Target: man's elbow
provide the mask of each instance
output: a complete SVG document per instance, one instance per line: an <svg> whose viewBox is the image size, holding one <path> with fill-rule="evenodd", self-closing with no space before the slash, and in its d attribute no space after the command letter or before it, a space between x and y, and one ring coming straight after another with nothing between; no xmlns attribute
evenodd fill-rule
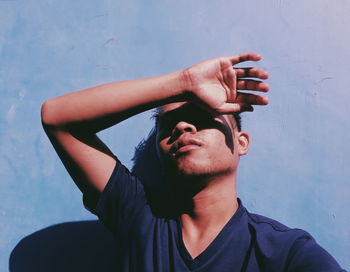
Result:
<svg viewBox="0 0 350 272"><path fill-rule="evenodd" d="M57 109L55 109L55 104L52 99L48 100L47 100L42 104L41 109L41 121L44 128L45 129L52 127L57 127L59 124L57 117L58 115Z"/></svg>

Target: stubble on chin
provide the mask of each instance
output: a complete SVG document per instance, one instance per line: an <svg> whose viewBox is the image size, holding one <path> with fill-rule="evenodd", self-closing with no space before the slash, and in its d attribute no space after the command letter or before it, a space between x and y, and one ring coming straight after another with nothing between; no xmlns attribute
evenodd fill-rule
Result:
<svg viewBox="0 0 350 272"><path fill-rule="evenodd" d="M195 182L200 182L200 180L206 180L225 175L229 174L233 171L231 165L217 164L210 160L204 161L194 161L190 159L185 158L166 164L165 168L167 175L171 180L182 180L190 183L192 179L194 183Z"/></svg>

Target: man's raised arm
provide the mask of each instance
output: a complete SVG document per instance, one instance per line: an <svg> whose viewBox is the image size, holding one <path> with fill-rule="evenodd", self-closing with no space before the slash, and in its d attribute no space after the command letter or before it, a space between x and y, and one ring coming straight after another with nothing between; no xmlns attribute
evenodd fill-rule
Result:
<svg viewBox="0 0 350 272"><path fill-rule="evenodd" d="M114 125L119 122L143 111L168 103L180 101L190 101L197 102L206 107L221 113L225 113L250 110L252 104L264 105L268 103L265 97L254 94L245 94L236 92L237 89L259 91L267 91L268 87L265 83L247 78L267 79L267 73L261 69L253 68L232 69L232 65L249 60L256 61L260 60L260 55L249 53L235 56L218 58L202 62L187 69L162 76L150 78L111 83L75 92L45 101L42 106L42 123L46 133L67 170L81 191L92 196L97 196L104 188L114 168L116 161L112 153L96 135L97 132Z"/></svg>

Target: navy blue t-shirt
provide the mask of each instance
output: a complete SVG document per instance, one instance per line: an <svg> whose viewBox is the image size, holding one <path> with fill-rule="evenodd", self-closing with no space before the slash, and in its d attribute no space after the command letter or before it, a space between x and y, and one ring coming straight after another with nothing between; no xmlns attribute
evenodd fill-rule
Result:
<svg viewBox="0 0 350 272"><path fill-rule="evenodd" d="M249 213L239 200L239 208L215 239L200 255L193 259L187 251L182 239L181 222L179 216L159 216L152 206L141 182L134 176L122 164L118 162L94 210L90 208L115 235L119 251L116 257L120 266L120 271L151 272L178 272L193 271L197 272L216 271L220 272L251 271L264 271L271 272L278 271L299 272L303 271L314 272L324 272L346 271L341 269L333 257L317 244L310 234L302 230L289 228L274 220L258 215Z"/></svg>

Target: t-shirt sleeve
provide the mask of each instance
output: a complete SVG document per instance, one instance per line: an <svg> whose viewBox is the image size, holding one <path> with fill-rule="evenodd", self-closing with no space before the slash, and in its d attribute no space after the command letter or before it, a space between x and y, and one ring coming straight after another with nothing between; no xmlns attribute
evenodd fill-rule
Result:
<svg viewBox="0 0 350 272"><path fill-rule="evenodd" d="M342 269L333 257L324 249L309 235L305 235L296 239L290 251L289 257L290 257L287 271L290 272L342 272L347 271Z"/></svg>
<svg viewBox="0 0 350 272"><path fill-rule="evenodd" d="M96 206L94 207L89 206L87 199L83 195L84 206L90 211L99 217L100 220L110 229L114 232L120 228L122 224L125 228L131 222L133 217L146 205L146 199L143 185L137 177L131 174L127 168L119 161L117 161L116 165L103 191L100 195Z"/></svg>

